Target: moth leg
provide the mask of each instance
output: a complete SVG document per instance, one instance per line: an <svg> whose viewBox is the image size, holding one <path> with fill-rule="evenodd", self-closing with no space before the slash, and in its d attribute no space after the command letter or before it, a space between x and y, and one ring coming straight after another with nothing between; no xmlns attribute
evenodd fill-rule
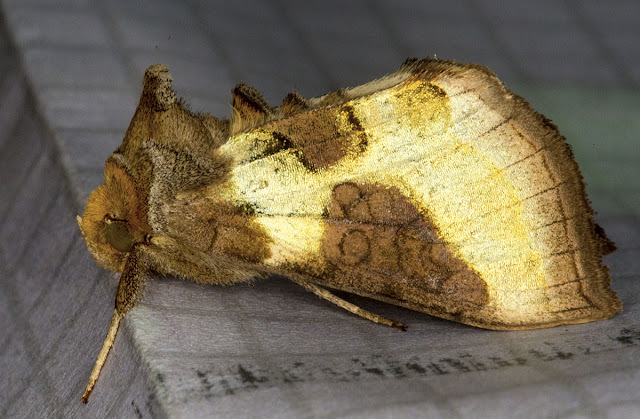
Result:
<svg viewBox="0 0 640 419"><path fill-rule="evenodd" d="M316 285L310 282L305 281L299 278L292 279L292 280L317 296L330 302L348 311L361 317L380 324L385 325L406 331L407 327L405 324L388 319L365 310L333 294L327 290Z"/></svg>
<svg viewBox="0 0 640 419"><path fill-rule="evenodd" d="M126 260L124 269L121 275L116 296L115 307L109 328L102 347L90 376L88 383L82 396L82 400L86 404L94 388L110 350L113 345L119 326L121 320L128 311L135 306L141 294L143 285L148 276L148 269L140 261L138 248L134 249Z"/></svg>
<svg viewBox="0 0 640 419"><path fill-rule="evenodd" d="M98 356L95 364L90 376L89 381L82 396L82 399L85 404L88 403L88 400L99 377L102 368L106 360L108 354L114 342L118 329L121 318L124 316L115 309L114 312L109 329L104 341L103 346Z"/></svg>

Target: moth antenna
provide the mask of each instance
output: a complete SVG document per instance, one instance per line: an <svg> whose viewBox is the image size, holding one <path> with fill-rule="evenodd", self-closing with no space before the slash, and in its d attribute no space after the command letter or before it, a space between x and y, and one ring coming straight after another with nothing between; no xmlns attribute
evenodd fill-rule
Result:
<svg viewBox="0 0 640 419"><path fill-rule="evenodd" d="M352 313L376 323L396 328L406 332L407 326L400 322L394 321L370 312L344 300L328 291L312 283L297 278L292 280L317 296L330 302Z"/></svg>
<svg viewBox="0 0 640 419"><path fill-rule="evenodd" d="M119 326L120 321L124 315L117 310L115 310L106 336L101 350L98 356L87 385L82 397L83 403L87 404L90 396L94 388L110 350L113 345Z"/></svg>

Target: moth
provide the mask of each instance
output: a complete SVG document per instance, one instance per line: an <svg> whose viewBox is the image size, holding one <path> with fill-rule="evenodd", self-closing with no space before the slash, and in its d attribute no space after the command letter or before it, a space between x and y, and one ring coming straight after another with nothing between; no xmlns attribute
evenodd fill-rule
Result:
<svg viewBox="0 0 640 419"><path fill-rule="evenodd" d="M324 299L369 320L402 329L406 326L366 311L334 295L329 289L346 291L477 327L501 330L530 329L607 319L622 308L601 257L616 248L595 222L579 168L564 138L547 118L535 112L525 100L510 91L485 67L448 61L410 59L390 75L355 88L341 89L311 100L290 92L279 107L271 107L257 90L241 83L232 91L232 114L228 121L190 111L174 93L166 65L152 65L145 72L141 98L121 146L105 162L104 183L91 193L83 216L77 218L87 249L100 266L121 273L110 328L82 398L86 404L115 338L120 320L139 301L146 281L154 274L173 275L203 283L228 285L274 274L283 275Z"/></svg>

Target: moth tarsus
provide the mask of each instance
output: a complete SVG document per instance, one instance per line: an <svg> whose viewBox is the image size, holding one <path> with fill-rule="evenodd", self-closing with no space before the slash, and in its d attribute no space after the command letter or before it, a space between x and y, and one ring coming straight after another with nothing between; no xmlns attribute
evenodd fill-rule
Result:
<svg viewBox="0 0 640 419"><path fill-rule="evenodd" d="M408 326L400 322L392 321L392 323L391 327L393 327L402 331L407 331L408 327Z"/></svg>
<svg viewBox="0 0 640 419"><path fill-rule="evenodd" d="M407 326L403 323L388 319L363 309L358 306L347 301L339 297L325 289L318 286L310 282L292 276L291 279L306 289L319 297L363 318L380 324L399 329L403 331L407 331Z"/></svg>
<svg viewBox="0 0 640 419"><path fill-rule="evenodd" d="M257 90L242 84L232 91L232 112L228 120L190 112L174 93L167 67L159 64L146 69L140 101L121 145L105 162L105 182L89 196L84 216L77 219L88 250L100 266L122 273L112 323L82 399L87 402L114 340L120 319L135 305L150 272L177 276L203 283L230 285L270 273L287 276L317 295L363 318L404 330L406 326L364 310L335 296L324 287L350 292L477 327L500 330L519 330L603 320L621 310L621 303L611 289L608 271L602 264L602 255L616 248L594 220L577 162L556 127L508 89L484 66L429 59L406 61L397 72L370 83L308 99L292 91L278 107L271 107Z"/></svg>
<svg viewBox="0 0 640 419"><path fill-rule="evenodd" d="M83 403L87 404L90 396L99 377L110 350L114 343L118 328L123 315L116 310L113 315L106 337L93 369L90 375L89 381L83 393L82 397Z"/></svg>

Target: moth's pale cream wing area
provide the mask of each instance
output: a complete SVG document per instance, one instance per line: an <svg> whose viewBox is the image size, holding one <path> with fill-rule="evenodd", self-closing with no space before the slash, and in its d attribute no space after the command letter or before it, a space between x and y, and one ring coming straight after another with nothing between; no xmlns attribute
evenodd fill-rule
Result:
<svg viewBox="0 0 640 419"><path fill-rule="evenodd" d="M236 164L224 198L254 208L257 221L271 238L270 258L263 262L277 270L305 275L320 283L477 326L499 329L535 328L609 318L621 305L609 287L608 271L600 264L605 241L597 233L578 167L562 137L548 121L531 110L528 104L502 87L497 78L486 69L435 60L406 66L393 75L357 88L341 91L342 100L312 99L315 108L232 137L220 150Z"/></svg>

